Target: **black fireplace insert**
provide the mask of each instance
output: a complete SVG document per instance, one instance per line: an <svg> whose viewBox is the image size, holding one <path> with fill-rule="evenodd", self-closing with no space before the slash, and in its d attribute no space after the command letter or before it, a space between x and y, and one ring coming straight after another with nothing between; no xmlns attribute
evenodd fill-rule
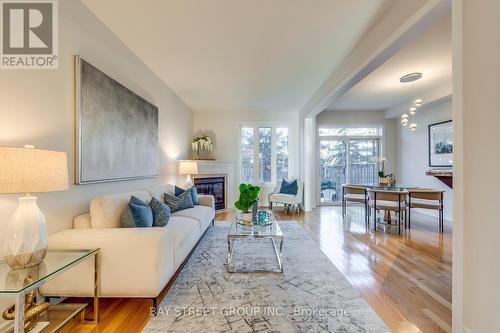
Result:
<svg viewBox="0 0 500 333"><path fill-rule="evenodd" d="M194 178L194 184L199 194L213 195L215 198L215 209L220 210L225 209L225 177L206 177L202 178Z"/></svg>

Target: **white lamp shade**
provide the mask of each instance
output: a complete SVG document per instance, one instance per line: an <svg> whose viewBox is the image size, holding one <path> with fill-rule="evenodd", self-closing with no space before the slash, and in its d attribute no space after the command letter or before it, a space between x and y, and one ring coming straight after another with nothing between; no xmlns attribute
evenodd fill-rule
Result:
<svg viewBox="0 0 500 333"><path fill-rule="evenodd" d="M198 174L198 169L197 162L193 161L180 161L179 164L179 174L182 175L187 175Z"/></svg>
<svg viewBox="0 0 500 333"><path fill-rule="evenodd" d="M67 157L66 153L62 152L28 148L0 147L0 193L29 193L46 192L63 191L68 189L68 178Z"/></svg>

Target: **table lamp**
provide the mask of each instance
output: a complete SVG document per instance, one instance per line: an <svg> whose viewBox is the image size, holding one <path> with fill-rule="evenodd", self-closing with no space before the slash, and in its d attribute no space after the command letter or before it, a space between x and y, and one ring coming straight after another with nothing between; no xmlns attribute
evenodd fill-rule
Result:
<svg viewBox="0 0 500 333"><path fill-rule="evenodd" d="M66 153L46 150L35 149L30 145L23 148L9 147L0 147L0 193L22 193L26 195L19 198L17 208L7 225L5 236L4 256L6 261L12 269L19 269L39 265L45 258L48 242L47 228L44 217L37 204L37 198L30 193L63 191L68 189L68 181L67 158Z"/></svg>
<svg viewBox="0 0 500 333"><path fill-rule="evenodd" d="M179 166L179 174L182 175L187 175L185 184L186 188L192 187L193 186L193 182L191 176L191 175L196 174L198 174L198 169L197 162L193 161L180 161Z"/></svg>

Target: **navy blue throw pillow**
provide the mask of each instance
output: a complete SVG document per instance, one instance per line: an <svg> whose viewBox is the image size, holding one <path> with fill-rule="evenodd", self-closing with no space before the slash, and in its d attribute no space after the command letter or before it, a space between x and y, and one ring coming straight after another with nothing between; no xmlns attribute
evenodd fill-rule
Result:
<svg viewBox="0 0 500 333"><path fill-rule="evenodd" d="M284 194L295 195L296 195L298 191L298 187L297 180L295 180L291 182L289 182L284 179L283 178L280 190L280 193Z"/></svg>
<svg viewBox="0 0 500 333"><path fill-rule="evenodd" d="M176 212L177 211L194 207L192 200L192 197L190 191L185 191L178 196L173 196L166 193L164 193L164 197L165 205L166 203L169 207L172 213Z"/></svg>
<svg viewBox="0 0 500 333"><path fill-rule="evenodd" d="M194 186L186 190L178 187L179 186L175 186L175 196L179 197L180 195L186 191L190 191L191 193L192 201L194 205L198 205L199 204L198 199L198 195L196 187Z"/></svg>
<svg viewBox="0 0 500 333"><path fill-rule="evenodd" d="M142 228L148 227L152 227L153 223L153 214L150 206L144 205L136 204L129 202L128 206L131 212L134 219L135 225L135 227Z"/></svg>
<svg viewBox="0 0 500 333"><path fill-rule="evenodd" d="M153 226L162 227L163 227L167 224L170 217L171 211L169 206L155 198L152 198L149 205L150 205L152 211L153 217Z"/></svg>
<svg viewBox="0 0 500 333"><path fill-rule="evenodd" d="M140 199L134 196L131 196L130 201L129 199L129 203L130 203L141 206L147 206L149 205Z"/></svg>

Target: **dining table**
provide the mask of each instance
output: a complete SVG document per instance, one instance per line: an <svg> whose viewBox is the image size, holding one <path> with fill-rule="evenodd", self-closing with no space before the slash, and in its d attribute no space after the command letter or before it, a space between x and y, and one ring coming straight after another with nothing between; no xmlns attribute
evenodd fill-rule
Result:
<svg viewBox="0 0 500 333"><path fill-rule="evenodd" d="M397 184L390 186L382 186L379 184L360 184L356 186L358 186L367 187L365 188L382 190L386 191L393 192L409 191L413 189L418 189L422 187L410 185L404 184ZM387 210L384 213L384 221L385 221L389 224L391 224L392 217L391 216L391 212Z"/></svg>

